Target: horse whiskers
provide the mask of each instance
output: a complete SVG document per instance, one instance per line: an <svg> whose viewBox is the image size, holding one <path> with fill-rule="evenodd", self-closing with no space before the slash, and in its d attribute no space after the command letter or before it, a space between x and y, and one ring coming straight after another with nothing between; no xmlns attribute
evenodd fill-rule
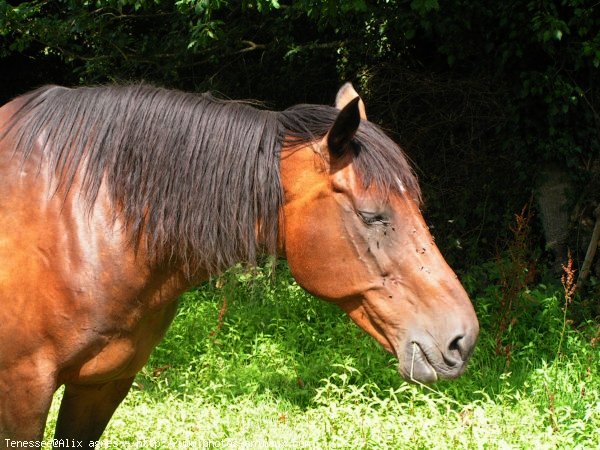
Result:
<svg viewBox="0 0 600 450"><path fill-rule="evenodd" d="M416 347L417 344L414 342L412 344L412 356L411 361L410 378L412 381L416 381L413 376L414 370L415 351Z"/></svg>

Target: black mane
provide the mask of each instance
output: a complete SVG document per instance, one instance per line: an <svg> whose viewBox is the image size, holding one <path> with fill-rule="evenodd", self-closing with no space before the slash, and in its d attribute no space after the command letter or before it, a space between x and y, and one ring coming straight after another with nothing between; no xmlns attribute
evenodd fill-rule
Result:
<svg viewBox="0 0 600 450"><path fill-rule="evenodd" d="M336 117L337 110L328 106L300 105L281 112L263 111L243 102L218 100L209 94L191 94L144 85L129 85L71 89L53 86L46 86L26 95L7 129L15 130L18 150L26 159L33 151L41 135L51 168L68 190L77 173L83 173L83 191L90 206L95 202L101 183L106 182L109 192L136 238L147 236L149 248L156 258L179 258L194 267L203 267L214 273L241 261L255 264L258 253L276 254L279 217L283 200L279 168L279 153L285 138L298 142L309 142L326 134ZM365 186L373 184L384 193L399 192L403 187L417 199L420 195L417 181L401 150L378 128L369 122L362 122L355 139L356 153L354 163L359 176Z"/></svg>

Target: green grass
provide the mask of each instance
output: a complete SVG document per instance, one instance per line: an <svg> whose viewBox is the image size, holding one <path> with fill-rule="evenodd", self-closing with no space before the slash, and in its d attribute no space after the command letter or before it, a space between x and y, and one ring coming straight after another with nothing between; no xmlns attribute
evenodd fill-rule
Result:
<svg viewBox="0 0 600 450"><path fill-rule="evenodd" d="M394 360L335 307L308 296L292 281L285 265L279 265L276 278L271 279L268 268L259 270L257 280L235 271L228 274L225 286L218 289L216 281L184 295L175 322L147 365L139 375L130 394L114 416L102 439L103 448L127 449L208 448L255 448L484 449L600 449L600 349L591 341L598 334L598 325L584 324L576 330L564 324L562 306L564 299L558 289L543 286L521 293L521 314L500 337L510 354L497 354L496 315L498 288L493 285L477 290L474 300L481 322L481 338L468 370L459 380L442 382L430 387L411 385L399 379ZM51 435L58 407L58 392L47 428L47 437ZM221 323L219 314L224 297L229 304ZM561 334L564 338L558 353Z"/></svg>

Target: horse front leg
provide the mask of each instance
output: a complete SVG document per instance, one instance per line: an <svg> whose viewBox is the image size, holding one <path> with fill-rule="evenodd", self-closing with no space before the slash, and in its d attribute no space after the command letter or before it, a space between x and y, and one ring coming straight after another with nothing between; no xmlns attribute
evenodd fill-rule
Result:
<svg viewBox="0 0 600 450"><path fill-rule="evenodd" d="M55 366L48 361L47 355L34 355L20 358L17 362L13 361L9 364L5 364L0 359L0 450L11 448L20 447L27 444L38 443L43 439L45 425L53 394L57 387Z"/></svg>
<svg viewBox="0 0 600 450"><path fill-rule="evenodd" d="M94 385L82 385L70 384L66 386L59 412L54 439L64 439L81 444L85 448L93 448L106 427L115 410L125 397L133 383L134 377Z"/></svg>

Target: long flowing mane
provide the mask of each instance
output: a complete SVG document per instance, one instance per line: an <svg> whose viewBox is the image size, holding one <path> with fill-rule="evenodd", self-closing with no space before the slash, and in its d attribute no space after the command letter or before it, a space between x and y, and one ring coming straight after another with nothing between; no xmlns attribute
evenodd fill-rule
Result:
<svg viewBox="0 0 600 450"><path fill-rule="evenodd" d="M47 86L27 94L0 139L10 130L15 131L16 149L25 160L37 147L46 152L51 171L68 190L78 174L82 177L82 189L89 206L93 205L101 184L106 183L108 191L134 238L147 238L149 249L156 258L179 258L194 267L203 267L215 273L238 262L255 263L259 253L276 253L279 221L283 197L279 168L279 154L284 142L308 143L324 136L336 118L337 110L329 106L299 105L281 112L260 110L244 102L218 100L210 94L191 94L144 85L69 88ZM401 150L375 125L363 121L354 139L354 166L364 186L374 185L384 194L406 189L416 198L421 198L416 178Z"/></svg>

